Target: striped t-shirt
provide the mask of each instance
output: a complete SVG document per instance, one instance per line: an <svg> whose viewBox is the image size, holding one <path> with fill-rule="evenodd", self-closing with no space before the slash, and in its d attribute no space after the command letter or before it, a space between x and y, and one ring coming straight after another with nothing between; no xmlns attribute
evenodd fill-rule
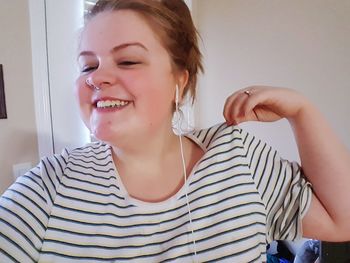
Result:
<svg viewBox="0 0 350 263"><path fill-rule="evenodd" d="M0 200L0 262L128 262L266 262L266 244L273 240L287 239L292 240L301 237L301 219L309 207L312 193L310 185L302 175L300 167L280 158L277 153L266 144L238 127L222 124L186 135L203 149L205 153L194 168L185 185L173 196L167 200L159 203L148 203L136 200L129 196L121 181L112 158L111 146L98 142L48 158L44 158L37 167L18 179L3 195ZM193 223L190 223L186 202L187 191Z"/></svg>

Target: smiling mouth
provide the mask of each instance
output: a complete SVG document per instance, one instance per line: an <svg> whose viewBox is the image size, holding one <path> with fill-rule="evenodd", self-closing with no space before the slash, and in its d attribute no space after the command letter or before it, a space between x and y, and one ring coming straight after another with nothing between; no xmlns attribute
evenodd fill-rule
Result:
<svg viewBox="0 0 350 263"><path fill-rule="evenodd" d="M130 103L129 101L117 100L100 100L102 101L98 101L95 103L95 107L98 109L106 109L121 108L128 105Z"/></svg>

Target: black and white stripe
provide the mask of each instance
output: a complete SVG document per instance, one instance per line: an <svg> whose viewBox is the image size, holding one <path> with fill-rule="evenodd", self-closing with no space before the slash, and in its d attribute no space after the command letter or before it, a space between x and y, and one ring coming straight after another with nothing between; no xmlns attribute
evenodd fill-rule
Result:
<svg viewBox="0 0 350 263"><path fill-rule="evenodd" d="M187 136L205 150L205 154L198 163L187 182L177 194L165 201L155 204L151 204L135 200L128 195L115 168L110 147L102 143L95 143L49 158L44 158L37 167L20 178L5 193L0 200L0 262L70 262L75 260L85 262L121 262L125 261L146 262L192 262L194 253L191 232L193 227L196 244L198 262L266 262L266 244L274 239L295 239L301 236L301 218L306 212L311 200L311 187L303 177L299 165L282 160L276 152L263 142L237 127L229 127L223 124L196 132ZM185 196L187 191L192 215L192 225L190 225Z"/></svg>

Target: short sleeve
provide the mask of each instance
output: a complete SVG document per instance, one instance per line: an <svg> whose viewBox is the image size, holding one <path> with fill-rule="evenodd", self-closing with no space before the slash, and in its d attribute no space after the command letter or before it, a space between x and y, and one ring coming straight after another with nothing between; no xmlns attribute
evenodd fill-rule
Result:
<svg viewBox="0 0 350 263"><path fill-rule="evenodd" d="M9 188L5 192L0 198L0 262L37 262L46 230L51 208L54 201L59 184L66 162L67 152L65 151L62 155L58 155L51 158L43 158L39 165L17 179L15 183Z"/></svg>
<svg viewBox="0 0 350 263"><path fill-rule="evenodd" d="M298 163L294 162L290 162L281 158L277 152L268 145L254 136L242 130L241 132L244 150L248 165L252 174L253 179L266 209L266 227L267 241L270 242L273 240L294 240L302 237L302 228L301 221L308 209L310 205L312 197L312 191L311 184L306 180Z"/></svg>

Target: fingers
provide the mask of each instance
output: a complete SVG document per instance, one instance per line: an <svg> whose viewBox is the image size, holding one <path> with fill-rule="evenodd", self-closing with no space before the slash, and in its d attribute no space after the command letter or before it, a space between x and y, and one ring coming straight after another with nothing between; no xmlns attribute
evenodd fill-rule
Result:
<svg viewBox="0 0 350 263"><path fill-rule="evenodd" d="M231 95L226 101L224 109L224 116L228 125L236 125L243 122L250 121L257 121L270 122L296 115L302 104L300 97L296 96L296 93L284 88L278 88L266 86L252 86L241 90L240 90Z"/></svg>
<svg viewBox="0 0 350 263"><path fill-rule="evenodd" d="M230 96L227 100L225 104L224 111L224 116L228 125L237 124L238 124L238 118L240 110L240 106L247 95L243 96L241 96L241 94L234 93L234 94Z"/></svg>
<svg viewBox="0 0 350 263"><path fill-rule="evenodd" d="M255 92L257 91L252 87L240 90L231 95L226 101L224 108L224 116L228 125L232 125L232 124L236 125L239 123L253 120L257 120L257 117L254 112L254 108L257 102Z"/></svg>
<svg viewBox="0 0 350 263"><path fill-rule="evenodd" d="M250 118L246 120L258 120L258 117L254 109L261 103L266 99L263 96L264 93L259 89L255 89L257 90L250 90L248 98L247 98L241 106L242 115L247 117L250 116Z"/></svg>

